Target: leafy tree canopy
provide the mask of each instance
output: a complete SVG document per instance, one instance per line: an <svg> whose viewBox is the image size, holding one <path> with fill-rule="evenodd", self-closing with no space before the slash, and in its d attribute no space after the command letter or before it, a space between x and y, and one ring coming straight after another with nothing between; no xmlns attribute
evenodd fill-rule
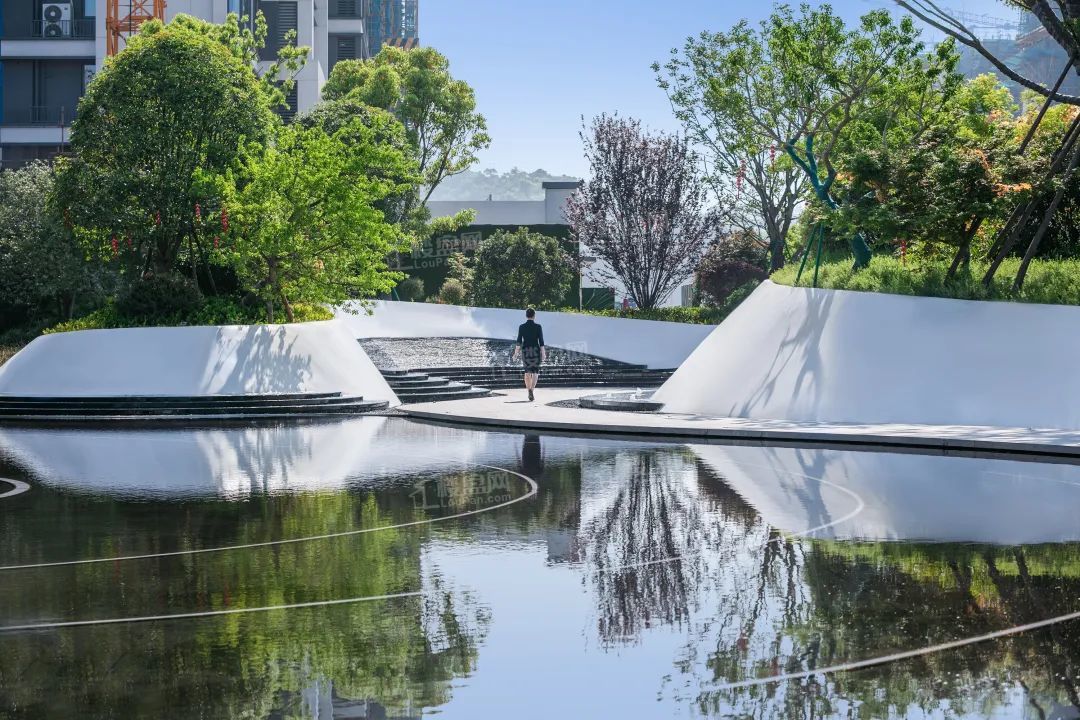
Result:
<svg viewBox="0 0 1080 720"><path fill-rule="evenodd" d="M378 141L378 131L356 119L331 136L321 129L296 125L279 127L275 142L260 155L249 156L239 176L240 182L223 192L235 209L232 229L222 252L247 287L252 289L266 302L268 318L272 318L274 302L281 302L291 323L293 302L340 303L352 297L367 297L391 290L403 274L388 270L386 259L390 253L406 248L399 228L388 221L378 204L405 190L410 168L409 159L392 145Z"/></svg>
<svg viewBox="0 0 1080 720"><path fill-rule="evenodd" d="M213 203L212 182L234 165L242 148L258 148L270 138L278 121L271 109L274 97L254 71L247 47L251 39L237 29L235 16L223 27L181 15L167 25L147 21L120 54L107 60L82 99L72 131L70 159L61 162L55 195L67 224L89 249L106 257L123 251L125 263L134 272L168 272L174 269L182 249L196 241L197 205Z"/></svg>
<svg viewBox="0 0 1080 720"><path fill-rule="evenodd" d="M376 57L366 60L344 60L335 65L323 89L323 99L331 101L351 96L365 104L390 111L404 124L409 142L415 150L426 191L424 203L443 179L468 169L476 160L476 153L490 144L485 118L477 112L474 92L468 84L451 76L448 59L432 48L403 49L385 46Z"/></svg>
<svg viewBox="0 0 1080 720"><path fill-rule="evenodd" d="M483 240L478 247L474 256L473 299L479 306L521 308L527 307L558 308L572 285L575 275L574 262L556 238L520 228L514 232L498 231Z"/></svg>

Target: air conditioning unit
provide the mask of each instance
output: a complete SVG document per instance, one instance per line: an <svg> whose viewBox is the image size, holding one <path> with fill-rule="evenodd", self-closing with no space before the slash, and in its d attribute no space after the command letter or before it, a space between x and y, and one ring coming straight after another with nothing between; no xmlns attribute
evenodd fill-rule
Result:
<svg viewBox="0 0 1080 720"><path fill-rule="evenodd" d="M47 2L42 5L42 37L49 38L71 37L72 21L72 6L70 2Z"/></svg>

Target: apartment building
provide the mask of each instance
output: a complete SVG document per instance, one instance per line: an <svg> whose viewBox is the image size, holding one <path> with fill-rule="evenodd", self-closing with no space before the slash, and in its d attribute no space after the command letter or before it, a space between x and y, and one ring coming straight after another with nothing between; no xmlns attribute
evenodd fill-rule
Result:
<svg viewBox="0 0 1080 720"><path fill-rule="evenodd" d="M121 20L142 7L152 8L153 0L1 0L0 5L0 167L18 167L31 160L50 158L63 150L69 140L71 122L84 89L108 53L109 39L106 20L111 12ZM314 106L333 65L340 60L368 57L373 46L364 29L367 12L377 12L379 38L375 48L388 44L410 47L416 45L417 0L399 0L398 11L389 14L386 0L163 0L166 21L181 12L221 23L230 12L251 17L260 10L267 19L269 36L261 57L265 62L275 57L289 30L297 31L297 42L313 49L289 100L294 112Z"/></svg>

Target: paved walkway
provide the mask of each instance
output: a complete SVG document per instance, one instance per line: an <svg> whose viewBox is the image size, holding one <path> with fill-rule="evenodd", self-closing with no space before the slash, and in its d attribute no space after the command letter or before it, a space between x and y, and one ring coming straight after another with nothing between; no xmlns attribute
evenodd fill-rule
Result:
<svg viewBox="0 0 1080 720"><path fill-rule="evenodd" d="M523 389L483 398L409 405L399 408L411 417L458 423L569 432L607 433L713 439L916 447L939 450L1026 453L1080 457L1080 431L980 426L893 424L813 423L660 413L634 413L550 406L546 404L619 389L576 388L542 388L537 391L537 402L529 402Z"/></svg>

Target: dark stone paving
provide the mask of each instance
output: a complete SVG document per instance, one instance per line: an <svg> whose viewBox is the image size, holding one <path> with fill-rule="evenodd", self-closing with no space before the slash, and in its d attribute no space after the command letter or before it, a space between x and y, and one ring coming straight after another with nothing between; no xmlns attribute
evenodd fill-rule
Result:
<svg viewBox="0 0 1080 720"><path fill-rule="evenodd" d="M513 341L496 339L447 337L443 338L367 338L358 340L376 366L383 369L436 368L453 367L520 367L520 362L512 359L514 345ZM587 368L616 367L634 367L629 364L564 348L549 346L547 350L548 356L547 365L572 366Z"/></svg>

